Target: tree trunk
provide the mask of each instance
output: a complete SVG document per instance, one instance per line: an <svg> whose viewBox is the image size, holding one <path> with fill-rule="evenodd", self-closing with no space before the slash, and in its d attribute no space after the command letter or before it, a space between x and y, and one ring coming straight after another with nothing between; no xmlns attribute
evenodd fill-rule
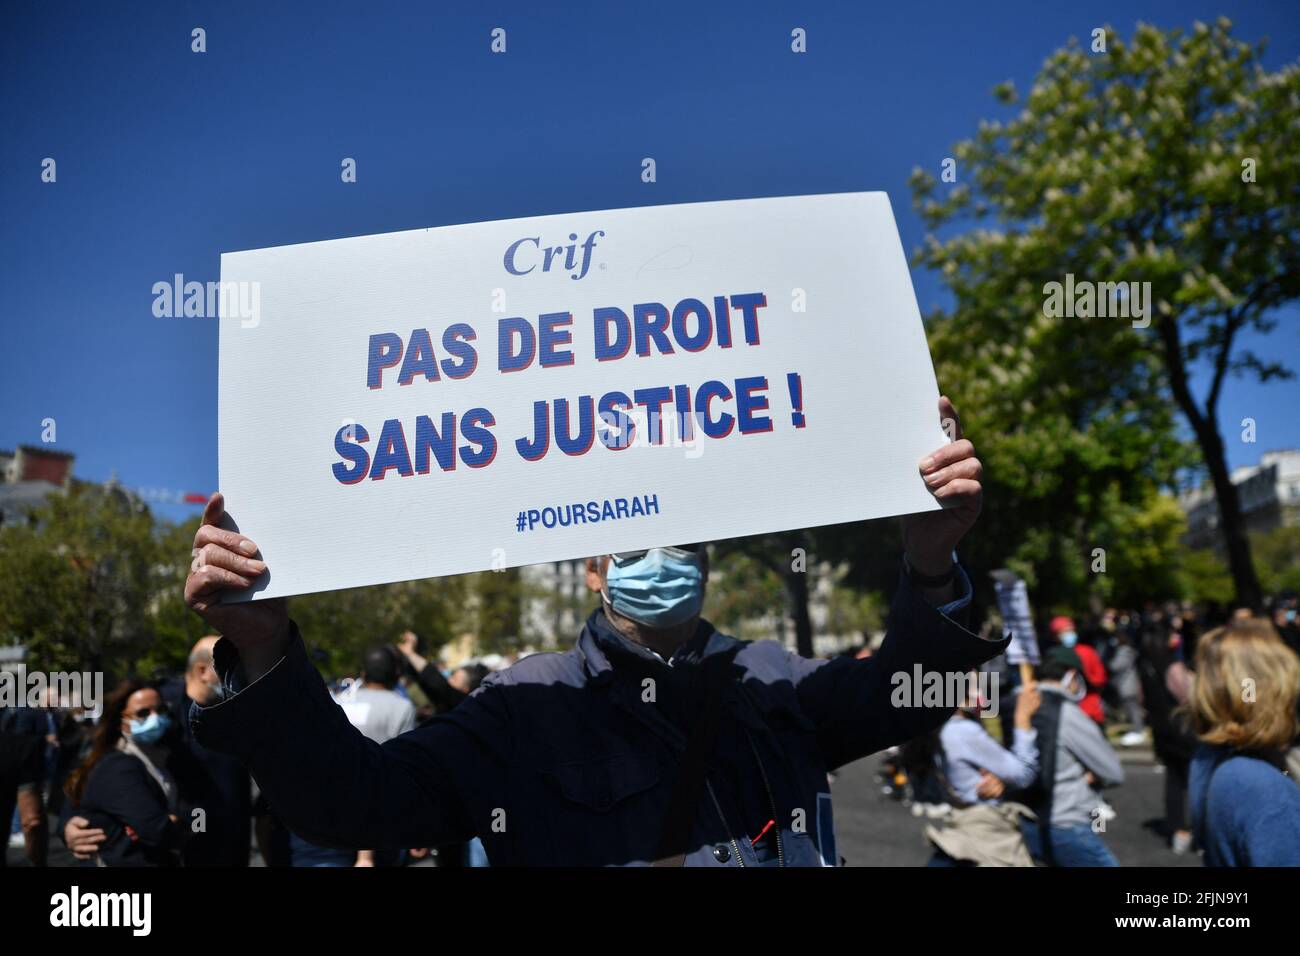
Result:
<svg viewBox="0 0 1300 956"><path fill-rule="evenodd" d="M1213 484L1221 519L1221 527L1239 604L1257 611L1262 609L1262 594L1252 561L1249 540L1246 535L1239 499L1227 468L1223 443L1216 422L1218 386L1223 370L1221 366L1204 413L1198 406L1188 383L1177 323L1171 319L1161 322L1159 328L1165 365L1175 399L1191 425ZM1226 355L1220 358L1219 365L1226 365Z"/></svg>
<svg viewBox="0 0 1300 956"><path fill-rule="evenodd" d="M1208 428L1198 429L1197 436L1214 487L1220 515L1221 529L1237 594L1237 603L1258 612L1263 609L1262 592L1255 570L1236 487L1232 482L1225 460L1222 440L1215 425L1211 422Z"/></svg>
<svg viewBox="0 0 1300 956"><path fill-rule="evenodd" d="M799 572L789 568L784 575L787 594L790 606L790 613L795 625L796 645L797 653L805 657L813 657L812 627L809 609L808 569Z"/></svg>

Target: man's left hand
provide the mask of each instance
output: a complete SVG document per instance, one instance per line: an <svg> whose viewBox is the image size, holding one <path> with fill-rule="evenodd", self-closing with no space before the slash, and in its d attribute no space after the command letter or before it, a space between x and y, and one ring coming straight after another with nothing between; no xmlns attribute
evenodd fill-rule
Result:
<svg viewBox="0 0 1300 956"><path fill-rule="evenodd" d="M922 575L937 577L946 573L952 565L951 554L979 515L982 501L982 465L975 455L972 443L963 437L960 421L953 405L946 396L939 399L940 418L953 440L922 460L918 468L929 489L942 506L942 510L909 515L903 517L902 534L908 564Z"/></svg>

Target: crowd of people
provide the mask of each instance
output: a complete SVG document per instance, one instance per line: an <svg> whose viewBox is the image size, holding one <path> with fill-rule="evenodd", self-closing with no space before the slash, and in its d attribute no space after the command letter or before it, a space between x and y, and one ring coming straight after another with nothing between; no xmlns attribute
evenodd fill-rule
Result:
<svg viewBox="0 0 1300 956"><path fill-rule="evenodd" d="M914 801L914 812L933 819L925 832L933 848L932 866L1007 865L1118 866L1105 838L1106 822L1115 816L1102 791L1125 782L1119 750L1149 746L1163 771L1164 801L1163 833L1173 854L1201 852L1207 865L1300 865L1300 664L1300 631L1295 597L1274 600L1268 614L1257 616L1242 608L1228 615L1181 605L1151 606L1141 611L1109 609L1080 628L1069 616L1052 617L1046 630L1051 636L1031 679L1001 658L988 664L1003 698L1011 694L1015 706L999 707L991 728L980 718L992 702L972 690L942 727L897 749L886 758L886 789Z"/></svg>
<svg viewBox="0 0 1300 956"><path fill-rule="evenodd" d="M267 865L312 867L398 865L425 859L438 866L486 866L481 842L395 851L318 846L292 833L269 807L245 768L235 759L209 750L194 738L189 719L191 705L209 706L221 701L225 691L213 668L214 634L195 643L183 674L151 680L126 677L107 695L96 715L63 703L47 692L40 705L0 709L0 819L7 821L11 847L21 847L30 866L47 866L52 826L80 864L111 867L248 866L254 847ZM372 646L364 655L358 672L331 683L331 694L351 722L367 737L381 744L457 706L490 672L489 665L473 659L449 670L423 656L417 635L406 631L396 644ZM511 662L495 654L487 660L497 668Z"/></svg>
<svg viewBox="0 0 1300 956"><path fill-rule="evenodd" d="M1000 658L989 664L1013 702L990 732L980 713L989 702L973 692L940 728L902 746L890 764L907 773L912 796L933 820L925 830L934 850L930 865L1118 866L1105 838L1104 821L1113 813L1102 792L1125 781L1117 750L1150 746L1164 771L1165 837L1173 854L1201 851L1209 865L1300 865L1300 721L1300 626L1293 601L1278 602L1267 618L1239 611L1222 625L1184 605L1106 612L1081 627L1064 615L1049 621L1050 640L1029 684ZM99 866L242 866L255 845L266 864L290 866L393 866L424 860L438 866L486 866L481 840L438 847L347 849L317 845L291 832L272 811L239 761L205 748L190 731L189 705L211 706L225 693L213 667L214 635L195 644L183 675L158 681L124 680L109 695L96 722L79 710L54 706L4 710L6 775L1 811L32 865L45 866L49 854L50 821L78 861ZM330 694L360 733L380 744L458 706L492 670L475 660L449 670L426 657L415 633L405 632L396 643L368 649L356 674L332 683Z"/></svg>

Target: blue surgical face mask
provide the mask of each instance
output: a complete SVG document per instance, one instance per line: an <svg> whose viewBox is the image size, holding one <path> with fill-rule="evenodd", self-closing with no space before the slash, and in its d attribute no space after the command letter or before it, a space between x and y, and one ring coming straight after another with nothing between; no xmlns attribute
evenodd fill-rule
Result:
<svg viewBox="0 0 1300 956"><path fill-rule="evenodd" d="M130 720L130 737L137 743L149 744L157 741L165 734L170 727L170 719L165 715L153 713L143 720L135 719Z"/></svg>
<svg viewBox="0 0 1300 956"><path fill-rule="evenodd" d="M1059 636L1061 644L1066 647L1074 647L1077 641L1077 633L1071 630L1062 632Z"/></svg>
<svg viewBox="0 0 1300 956"><path fill-rule="evenodd" d="M607 570L605 599L614 610L632 620L650 627L661 628L671 627L682 623L699 613L703 602L704 580L698 554L675 548L656 548L648 550L643 556L629 559L612 556Z"/></svg>

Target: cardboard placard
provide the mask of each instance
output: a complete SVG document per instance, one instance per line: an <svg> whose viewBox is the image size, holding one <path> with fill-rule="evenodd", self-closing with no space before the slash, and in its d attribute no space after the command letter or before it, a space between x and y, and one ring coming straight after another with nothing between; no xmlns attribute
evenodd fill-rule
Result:
<svg viewBox="0 0 1300 956"><path fill-rule="evenodd" d="M938 418L936 382L904 254L886 195L854 193L621 209L445 227L224 254L222 260L219 408L219 477L229 513L258 544L270 570L244 598L289 595L836 523L937 508L918 472L918 460L947 440Z"/></svg>

